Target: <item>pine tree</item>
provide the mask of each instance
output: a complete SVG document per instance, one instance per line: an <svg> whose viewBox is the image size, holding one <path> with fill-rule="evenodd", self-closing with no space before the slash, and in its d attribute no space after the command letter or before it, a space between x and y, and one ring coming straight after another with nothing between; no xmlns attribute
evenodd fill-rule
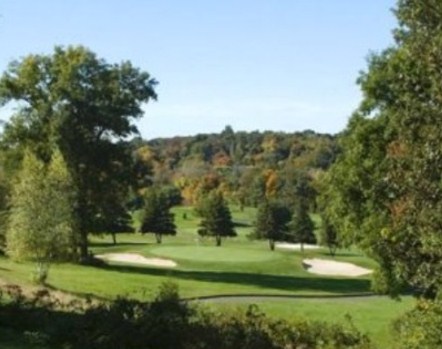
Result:
<svg viewBox="0 0 442 349"><path fill-rule="evenodd" d="M216 241L216 246L221 246L222 237L232 237L237 235L235 230L230 211L222 195L214 192L209 194L207 198L203 200L199 209L199 212L202 218L198 232L199 236L214 236Z"/></svg>
<svg viewBox="0 0 442 349"><path fill-rule="evenodd" d="M151 189L146 194L144 201L145 201L141 229L140 229L142 233L151 233L155 234L157 243L162 243L162 235L176 235L176 226L174 222L174 216L170 211L170 207L168 199L163 193L158 193L155 189Z"/></svg>
<svg viewBox="0 0 442 349"><path fill-rule="evenodd" d="M309 216L308 207L307 203L302 198L296 206L294 214L292 220L290 224L291 228L292 242L301 243L301 251L304 251L304 243L316 244L316 238L314 234L314 224Z"/></svg>
<svg viewBox="0 0 442 349"><path fill-rule="evenodd" d="M288 232L288 224L291 218L290 210L285 206L275 202L265 200L264 203L259 206L257 214L255 229L253 237L260 239L268 239L269 243L269 248L274 251L275 248L275 242L285 240Z"/></svg>

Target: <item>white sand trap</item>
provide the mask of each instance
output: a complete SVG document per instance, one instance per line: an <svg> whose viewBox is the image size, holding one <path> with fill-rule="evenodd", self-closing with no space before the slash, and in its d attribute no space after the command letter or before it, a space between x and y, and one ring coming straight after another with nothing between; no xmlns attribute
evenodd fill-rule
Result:
<svg viewBox="0 0 442 349"><path fill-rule="evenodd" d="M275 247L276 246L278 248L294 250L301 250L301 244L297 243L276 243ZM305 250L312 249L317 249L321 247L317 245L314 245L304 244L304 248Z"/></svg>
<svg viewBox="0 0 442 349"><path fill-rule="evenodd" d="M176 267L177 263L171 260L164 259L158 258L147 258L135 253L110 253L108 254L96 255L95 257L103 260L121 262L128 263L145 265L163 267Z"/></svg>
<svg viewBox="0 0 442 349"><path fill-rule="evenodd" d="M366 275L372 273L372 270L360 267L351 263L341 262L320 259L314 258L316 259L307 259L303 260L303 264L307 271L311 273L323 275L346 276L359 276Z"/></svg>

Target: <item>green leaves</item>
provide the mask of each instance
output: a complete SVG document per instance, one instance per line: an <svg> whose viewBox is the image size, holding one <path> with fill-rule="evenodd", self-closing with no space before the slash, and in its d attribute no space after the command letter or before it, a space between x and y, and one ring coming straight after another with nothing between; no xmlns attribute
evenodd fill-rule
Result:
<svg viewBox="0 0 442 349"><path fill-rule="evenodd" d="M209 193L207 197L203 199L199 206L198 211L202 218L198 232L199 235L204 236L215 236L217 246L221 246L221 238L235 236L237 235L233 224L229 208L222 195L213 191L214 192Z"/></svg>
<svg viewBox="0 0 442 349"><path fill-rule="evenodd" d="M62 260L71 258L74 252L75 232L76 221L74 211L75 189L65 163L60 153L56 151L50 164L46 165L40 161L31 153L27 152L24 158L22 168L13 189L11 201L12 206L7 233L7 252L13 258L19 260L32 260L42 263L48 263L55 260Z"/></svg>
<svg viewBox="0 0 442 349"><path fill-rule="evenodd" d="M395 33L396 44L378 55L370 56L369 69L359 80L364 96L361 106L352 118L341 140L343 152L326 176L322 201L326 216L347 243L357 243L380 262L379 278L382 289L395 293L403 282L413 286L417 293L430 298L435 297L442 282L441 260L442 222L442 192L440 187L442 172L442 72L440 65L442 54L442 2L435 0L422 1L404 0L399 2L397 12L399 27Z"/></svg>
<svg viewBox="0 0 442 349"><path fill-rule="evenodd" d="M123 220L126 213L121 203L125 200L129 184L132 179L130 174L131 160L128 150L127 138L138 132L133 121L143 115L142 104L157 98L154 89L157 82L146 73L134 68L129 61L118 64L109 64L83 46L71 47L56 47L52 55L30 55L12 64L0 80L0 101L16 103L19 108L6 125L1 140L1 144L6 153L6 162L12 174L16 171L25 149L31 149L38 159L49 162L54 148L59 148L66 162L67 167L79 193L77 202L75 206L79 221L81 252L83 258L87 258L87 234L103 228L103 218L115 217L115 221ZM111 205L119 209L110 209Z"/></svg>
<svg viewBox="0 0 442 349"><path fill-rule="evenodd" d="M288 225L291 219L291 213L288 207L277 202L265 200L258 208L255 229L253 237L260 239L268 239L270 249L274 251L275 241L282 241L287 240L287 235L289 231L289 227Z"/></svg>
<svg viewBox="0 0 442 349"><path fill-rule="evenodd" d="M144 207L141 227L140 229L142 233L152 233L156 234L157 242L161 244L161 239L162 235L176 235L176 226L174 222L174 216L170 211L170 205L167 197L163 192L158 192L154 189L149 189L144 198Z"/></svg>

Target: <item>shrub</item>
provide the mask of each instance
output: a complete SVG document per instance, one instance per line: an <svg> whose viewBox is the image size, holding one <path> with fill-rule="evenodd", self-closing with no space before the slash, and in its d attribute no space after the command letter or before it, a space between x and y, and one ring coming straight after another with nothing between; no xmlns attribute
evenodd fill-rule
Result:
<svg viewBox="0 0 442 349"><path fill-rule="evenodd" d="M437 349L442 348L442 338L441 334L442 324L442 301L440 300L433 301L427 300L419 300L414 309L408 312L394 322L394 330L397 334L396 338L398 338L397 347L399 349Z"/></svg>
<svg viewBox="0 0 442 349"><path fill-rule="evenodd" d="M29 339L57 347L76 349L234 349L288 349L292 348L315 349L349 348L356 349L372 349L369 339L352 326L330 325L325 323L302 320L292 321L276 320L269 318L255 306L251 306L245 311L218 314L201 307L198 308L180 300L177 286L171 282L162 285L155 300L151 304L122 298L111 302L92 305L87 309L69 308L60 309L60 304L51 300L49 292L40 292L31 300L24 300L21 292L15 289L11 292L16 295L0 310L0 326L9 326L26 334Z"/></svg>

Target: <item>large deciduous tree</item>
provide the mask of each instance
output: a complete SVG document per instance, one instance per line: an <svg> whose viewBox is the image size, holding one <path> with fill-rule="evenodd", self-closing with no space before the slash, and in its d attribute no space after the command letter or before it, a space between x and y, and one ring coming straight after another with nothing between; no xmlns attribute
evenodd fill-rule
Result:
<svg viewBox="0 0 442 349"><path fill-rule="evenodd" d="M379 285L385 286L385 291L395 292L403 282L412 286L417 293L428 298L435 298L442 288L442 145L442 3L438 0L399 0L396 12L400 25L395 31L395 44L383 52L370 57L368 72L362 74L359 80L364 96L360 107L352 118L342 138L343 153L326 178L330 188L325 193L329 200L327 214L333 224L346 239L356 242L372 255L380 264L378 276Z"/></svg>
<svg viewBox="0 0 442 349"><path fill-rule="evenodd" d="M229 208L222 195L216 192L213 192L208 194L206 198L202 199L198 209L198 212L202 218L198 232L199 236L214 236L216 241L216 246L221 246L222 238L225 237L232 237L237 235L234 226Z"/></svg>
<svg viewBox="0 0 442 349"><path fill-rule="evenodd" d="M4 104L10 101L19 107L6 125L1 140L2 147L9 155L7 163L9 167L18 162L12 160L21 158L24 147L31 148L40 159L48 162L55 144L61 150L78 190L77 214L79 218L78 234L81 257L86 258L88 254L87 234L97 230L97 222L104 212L102 205L110 200L121 201L120 195L108 195L115 185L129 181L127 169L130 165L131 157L125 140L138 131L132 122L143 115L142 104L156 98L154 87L156 82L145 72L133 67L129 61L118 64L110 64L82 46L65 48L56 47L52 55L30 55L10 64L8 69L0 79L0 102Z"/></svg>

